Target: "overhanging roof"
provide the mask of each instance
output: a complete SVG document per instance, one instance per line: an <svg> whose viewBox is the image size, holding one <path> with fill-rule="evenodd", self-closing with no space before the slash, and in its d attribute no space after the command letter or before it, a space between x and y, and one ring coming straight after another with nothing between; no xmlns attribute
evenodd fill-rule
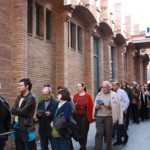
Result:
<svg viewBox="0 0 150 150"><path fill-rule="evenodd" d="M134 43L136 48L139 49L143 49L150 48L150 37L149 39L135 40L132 41L132 43Z"/></svg>

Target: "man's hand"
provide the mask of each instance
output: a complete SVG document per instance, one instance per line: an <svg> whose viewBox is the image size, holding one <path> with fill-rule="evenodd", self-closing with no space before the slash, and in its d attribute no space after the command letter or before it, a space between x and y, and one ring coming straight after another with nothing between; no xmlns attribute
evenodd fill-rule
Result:
<svg viewBox="0 0 150 150"><path fill-rule="evenodd" d="M42 112L37 112L37 116L40 117L42 116Z"/></svg>
<svg viewBox="0 0 150 150"><path fill-rule="evenodd" d="M109 105L104 105L105 108L110 109L111 109L111 106Z"/></svg>
<svg viewBox="0 0 150 150"><path fill-rule="evenodd" d="M96 109L100 109L101 107L101 105L97 104L96 105Z"/></svg>
<svg viewBox="0 0 150 150"><path fill-rule="evenodd" d="M48 118L50 116L50 112L48 111L46 111L45 114Z"/></svg>

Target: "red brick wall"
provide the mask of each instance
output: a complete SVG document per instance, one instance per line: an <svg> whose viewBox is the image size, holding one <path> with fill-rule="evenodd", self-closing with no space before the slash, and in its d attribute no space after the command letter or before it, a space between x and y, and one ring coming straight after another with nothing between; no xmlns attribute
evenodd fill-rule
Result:
<svg viewBox="0 0 150 150"><path fill-rule="evenodd" d="M92 21L90 25L90 21L84 20L87 12L88 16L89 14L88 10L81 14L76 13L71 16L70 14L72 10L68 6L64 8L62 0L52 1L43 1L43 3L39 0L40 4L44 6L44 12L46 7L53 11L53 31L52 42L46 41L45 36L45 29L44 30L44 38L37 38L35 34L35 15L33 22L33 34L28 36L27 31L27 1L21 0L10 1L6 0L1 0L0 5L0 52L0 66L1 70L0 79L0 86L1 84L0 94L8 99L11 105L15 102L15 98L18 94L18 83L21 78L27 77L31 78L33 85L33 92L37 98L40 93L43 85L43 84L48 83L52 84L54 93L56 92L57 86L62 85L69 87L72 95L76 92L76 84L82 81L86 83L89 92L93 93L94 89L93 88L94 79L93 66L93 45L92 38L91 34L94 29L90 26L94 26ZM137 70L139 69L137 65L138 61L134 64L133 59L133 52L136 48L129 48L127 51L128 55L128 62L126 74L125 74L123 65L122 60L122 47L120 46L114 45L116 49L115 56L115 73L117 81L125 78L130 81L137 79L142 82L142 78ZM104 80L109 80L110 76L110 67L109 52L110 36L102 37L100 28L97 23L97 31L96 35L100 38L100 61L99 72L101 77L100 82ZM82 53L75 52L68 47L68 21L72 21L78 25L82 27L83 33L82 41L83 45ZM117 30L121 29L121 13L117 13L121 11L120 3L116 5ZM104 15L108 14L107 13L107 5L108 1L102 0L101 6L103 7ZM134 67L136 71L136 75L134 69ZM44 29L45 27L45 22L44 24ZM32 11L35 13L35 10ZM109 16L105 16L106 18Z"/></svg>
<svg viewBox="0 0 150 150"><path fill-rule="evenodd" d="M12 102L11 94L12 96L11 89L11 85L12 87L11 80L11 60L11 41L12 27L11 8L11 4L9 0L1 0L0 3L0 95L4 97L10 102Z"/></svg>

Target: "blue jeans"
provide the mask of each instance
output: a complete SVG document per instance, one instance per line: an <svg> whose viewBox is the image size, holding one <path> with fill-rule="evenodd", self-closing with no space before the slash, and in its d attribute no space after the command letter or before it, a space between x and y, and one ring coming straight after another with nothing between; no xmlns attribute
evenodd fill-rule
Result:
<svg viewBox="0 0 150 150"><path fill-rule="evenodd" d="M54 138L55 144L56 142L56 148L55 146L56 149L54 150L70 150L70 139L66 139L61 137L59 138Z"/></svg>

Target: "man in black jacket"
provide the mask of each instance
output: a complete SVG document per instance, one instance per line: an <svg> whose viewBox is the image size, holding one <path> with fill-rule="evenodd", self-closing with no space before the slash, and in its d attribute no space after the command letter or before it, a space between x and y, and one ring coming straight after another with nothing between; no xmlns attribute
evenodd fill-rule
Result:
<svg viewBox="0 0 150 150"><path fill-rule="evenodd" d="M11 119L10 110L8 103L6 102L4 98L0 97L0 134L3 134L1 135L0 136L0 150L3 150L5 145L5 143L8 137L7 133L6 135L5 133L9 131L11 123Z"/></svg>
<svg viewBox="0 0 150 150"><path fill-rule="evenodd" d="M33 119L35 111L36 105L36 100L34 96L31 92L32 84L30 80L31 79L26 78L19 81L19 89L21 94L18 96L14 105L11 110L12 115L14 115L15 116L13 128L17 131L16 138L16 149L19 150L36 150L35 135L34 121Z"/></svg>
<svg viewBox="0 0 150 150"><path fill-rule="evenodd" d="M49 142L47 141L50 141L52 149L53 150L55 150L55 144L53 140L53 137L51 135L51 129L50 124L52 121L54 117L58 104L58 103L53 97L52 95L51 97L51 87L44 87L42 92L43 92L44 99L38 103L37 112L37 114L36 115L39 120L39 131L40 137L41 149L44 150L48 150L48 144Z"/></svg>

